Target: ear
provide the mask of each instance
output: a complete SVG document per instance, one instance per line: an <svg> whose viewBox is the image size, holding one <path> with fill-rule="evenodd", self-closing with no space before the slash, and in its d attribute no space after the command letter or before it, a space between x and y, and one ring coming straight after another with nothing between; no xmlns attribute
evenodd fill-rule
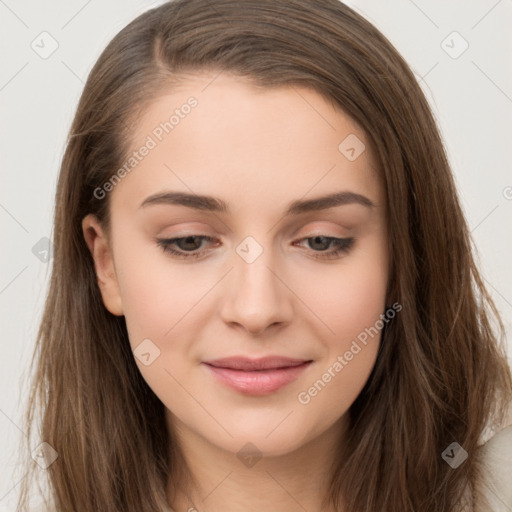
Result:
<svg viewBox="0 0 512 512"><path fill-rule="evenodd" d="M93 215L89 213L82 221L82 226L83 234L94 261L97 280L102 296L105 307L113 314L119 316L124 315L123 310L120 290L114 265L113 255L106 236L97 218Z"/></svg>

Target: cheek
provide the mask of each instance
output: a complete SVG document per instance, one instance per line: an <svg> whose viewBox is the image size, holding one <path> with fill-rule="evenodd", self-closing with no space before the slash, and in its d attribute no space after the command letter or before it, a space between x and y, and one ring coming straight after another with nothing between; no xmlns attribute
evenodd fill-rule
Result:
<svg viewBox="0 0 512 512"><path fill-rule="evenodd" d="M315 293L310 295L310 307L321 319L324 326L322 330L325 355L319 363L313 375L301 390L297 398L308 414L314 409L325 416L325 421L333 421L347 410L357 397L364 386L374 366L381 341L382 327L387 324L381 319L386 307L387 261L384 257L374 257L369 254L379 255L383 254L377 251L364 253L369 257L362 257L334 270L331 275L317 275L314 281ZM306 293L305 287L301 293Z"/></svg>
<svg viewBox="0 0 512 512"><path fill-rule="evenodd" d="M194 314L202 296L206 294L211 285L204 279L191 279L190 273L180 272L178 266L169 264L166 259L150 248L135 248L131 252L119 257L116 268L121 291L124 313L130 345L134 353L134 359L143 378L149 386L164 403L178 409L186 407L189 400L180 383L185 383L187 372L193 367L193 361L187 357L189 353L190 339L195 339L199 325L194 321Z"/></svg>
<svg viewBox="0 0 512 512"><path fill-rule="evenodd" d="M385 273L378 267L367 267L359 272L355 271L346 276L341 285L342 288L339 293L336 301L331 302L329 312L334 326L332 330L342 335L343 340L355 338L367 328L373 326L385 309L385 298L387 281Z"/></svg>
<svg viewBox="0 0 512 512"><path fill-rule="evenodd" d="M136 344L145 338L161 340L167 335L189 314L212 285L208 279L194 279L190 272L180 271L180 266L169 262L164 255L159 254L160 249L156 249L146 242L133 245L129 253L123 251L123 246L118 247L120 256L116 263L116 267L121 293L125 318L132 345Z"/></svg>
<svg viewBox="0 0 512 512"><path fill-rule="evenodd" d="M387 260L381 244L377 241L373 244L368 244L364 249L341 261L339 265L325 267L320 271L304 270L296 281L297 285L295 289L298 295L305 298L304 303L315 315L323 326L322 337L329 346L334 346L338 349L343 349L347 342L356 337L367 328L373 326L385 309L386 291L388 278L387 267Z"/></svg>

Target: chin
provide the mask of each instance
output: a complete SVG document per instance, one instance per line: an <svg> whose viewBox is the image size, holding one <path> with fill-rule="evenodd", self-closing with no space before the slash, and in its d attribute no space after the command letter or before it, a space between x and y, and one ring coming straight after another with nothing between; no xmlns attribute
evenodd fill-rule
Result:
<svg viewBox="0 0 512 512"><path fill-rule="evenodd" d="M304 422L299 425L278 425L286 415L285 415L270 428L266 426L262 429L261 422L252 426L246 424L243 429L227 428L233 437L225 436L221 439L217 438L212 438L211 434L207 436L210 443L214 444L225 450L233 453L240 458L247 451L250 455L253 451L261 456L268 457L276 457L288 454L298 449L316 436L312 432L304 430Z"/></svg>

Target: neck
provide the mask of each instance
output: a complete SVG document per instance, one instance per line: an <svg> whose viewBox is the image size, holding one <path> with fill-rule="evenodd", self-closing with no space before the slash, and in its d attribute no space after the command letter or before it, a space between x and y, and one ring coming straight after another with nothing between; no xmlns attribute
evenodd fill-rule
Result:
<svg viewBox="0 0 512 512"><path fill-rule="evenodd" d="M338 452L339 442L345 422L340 420L327 431L289 453L271 456L263 456L258 453L256 447L246 446L246 440L240 442L241 449L236 453L213 444L203 437L190 430L175 417L169 414L168 419L172 421L182 456L189 473L181 477L179 485L168 487L168 497L170 505L174 511L201 512L259 512L263 510L270 512L297 512L322 510L328 512L323 502L327 492L331 473L331 466ZM170 489L178 487L175 493Z"/></svg>

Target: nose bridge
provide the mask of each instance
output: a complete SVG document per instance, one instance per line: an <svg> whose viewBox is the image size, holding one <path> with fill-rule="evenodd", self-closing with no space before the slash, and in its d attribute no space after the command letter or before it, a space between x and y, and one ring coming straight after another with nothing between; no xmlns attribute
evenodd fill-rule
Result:
<svg viewBox="0 0 512 512"><path fill-rule="evenodd" d="M223 315L225 321L241 324L247 329L253 332L258 332L263 330L269 325L276 323L284 323L290 320L292 311L289 294L279 275L280 271L275 269L280 268L272 247L259 243L253 236L248 236L236 247L233 262L234 267L228 287L228 296L224 306Z"/></svg>

